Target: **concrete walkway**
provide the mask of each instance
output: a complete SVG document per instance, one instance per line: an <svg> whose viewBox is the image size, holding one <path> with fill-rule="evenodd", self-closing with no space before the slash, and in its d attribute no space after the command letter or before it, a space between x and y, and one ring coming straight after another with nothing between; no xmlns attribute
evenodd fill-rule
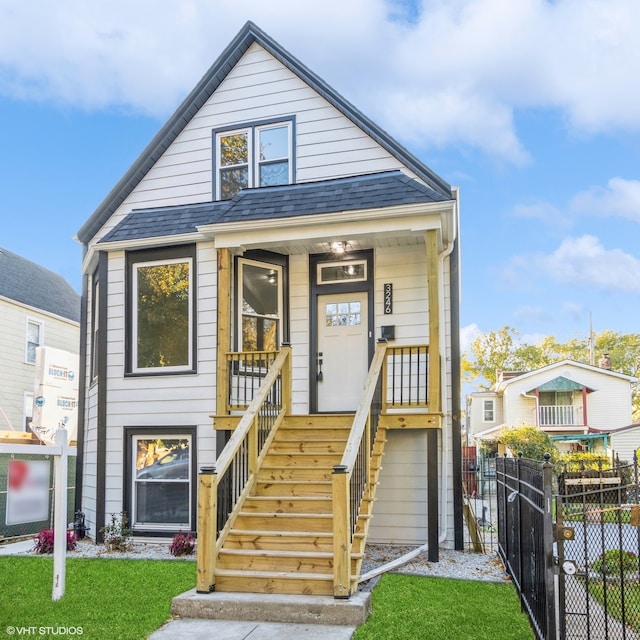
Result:
<svg viewBox="0 0 640 640"><path fill-rule="evenodd" d="M170 622L149 636L149 640L212 640L271 640L350 640L355 632L355 626L286 623L192 619L178 619Z"/></svg>

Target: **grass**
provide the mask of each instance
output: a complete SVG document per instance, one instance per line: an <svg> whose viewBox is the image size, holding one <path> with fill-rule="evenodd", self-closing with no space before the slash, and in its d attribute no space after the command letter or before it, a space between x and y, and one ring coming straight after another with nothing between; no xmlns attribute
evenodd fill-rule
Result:
<svg viewBox="0 0 640 640"><path fill-rule="evenodd" d="M640 585L635 581L627 581L622 583L619 581L608 583L591 579L588 587L589 593L601 603L606 609L609 614L635 631L640 631ZM624 609L622 604L624 600Z"/></svg>
<svg viewBox="0 0 640 640"><path fill-rule="evenodd" d="M55 603L51 601L52 589L53 561L51 557L0 557L0 638L9 637L9 626L15 627L15 635L48 636L40 631L40 627L74 627L74 636L89 640L142 640L170 618L170 603L172 597L195 586L195 563L174 561L100 559L68 559L66 567L66 588L64 597ZM36 628L30 632L19 633L20 628ZM57 633L63 637L73 637L65 633ZM81 634L77 632L78 626L82 628ZM52 630L47 635L56 635Z"/></svg>
<svg viewBox="0 0 640 640"><path fill-rule="evenodd" d="M450 638L460 640L530 640L534 637L527 616L520 611L520 605L513 584L506 584L389 574L385 574L374 589L372 613L366 623L357 629L354 640L412 640L417 639L424 640Z"/></svg>
<svg viewBox="0 0 640 640"><path fill-rule="evenodd" d="M62 637L81 637L85 640L142 640L169 619L171 598L195 585L195 563L174 561L99 559L67 559L66 593L59 602L51 602L53 561L50 557L8 557L0 557L0 638L9 636L8 627L15 627L14 635L42 635L40 627L54 627L44 634ZM373 611L368 621L357 630L353 640L423 640L449 638L460 640L531 640L533 636L527 617L521 612L515 590L510 583L494 583L389 574L383 576L373 591ZM71 632L59 631L60 627L73 628Z"/></svg>

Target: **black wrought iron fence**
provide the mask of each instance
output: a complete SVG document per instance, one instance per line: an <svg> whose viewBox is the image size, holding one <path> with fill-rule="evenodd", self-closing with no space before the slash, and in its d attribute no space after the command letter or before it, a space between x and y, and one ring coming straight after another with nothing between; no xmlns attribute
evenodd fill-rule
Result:
<svg viewBox="0 0 640 640"><path fill-rule="evenodd" d="M640 636L640 497L639 472L636 453L633 463L593 468L564 469L555 478L553 465L520 458L496 458L498 524L498 552L519 593L523 609L528 613L536 637L542 640L638 640Z"/></svg>
<svg viewBox="0 0 640 640"><path fill-rule="evenodd" d="M554 596L552 498L552 465L522 458L504 458L496 458L497 499L498 511L498 552L520 596L522 608L527 612L536 638L548 640L556 637L556 624Z"/></svg>

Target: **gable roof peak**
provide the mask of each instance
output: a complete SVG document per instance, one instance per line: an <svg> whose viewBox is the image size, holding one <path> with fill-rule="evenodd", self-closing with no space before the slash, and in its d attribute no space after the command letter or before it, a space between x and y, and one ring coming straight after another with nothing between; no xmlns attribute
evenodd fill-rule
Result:
<svg viewBox="0 0 640 640"><path fill-rule="evenodd" d="M323 97L346 117L400 161L432 189L446 199L453 199L450 185L362 113L251 21L247 21L205 74L97 208L78 231L76 237L79 242L87 245L125 200L216 90L252 44L256 42Z"/></svg>

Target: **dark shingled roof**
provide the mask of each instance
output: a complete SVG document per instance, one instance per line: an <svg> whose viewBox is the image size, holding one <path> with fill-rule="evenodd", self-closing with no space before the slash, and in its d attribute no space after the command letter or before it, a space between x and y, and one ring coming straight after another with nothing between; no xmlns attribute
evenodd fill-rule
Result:
<svg viewBox="0 0 640 640"><path fill-rule="evenodd" d="M80 297L66 280L61 276L16 254L0 248L0 296L10 299L28 306L60 316L76 322L80 322Z"/></svg>
<svg viewBox="0 0 640 640"><path fill-rule="evenodd" d="M289 217L403 205L446 201L450 199L398 171L382 173L282 186L243 190L232 200L228 209L223 213L218 222L226 222Z"/></svg>
<svg viewBox="0 0 640 640"><path fill-rule="evenodd" d="M142 239L194 233L200 225L210 224L218 218L221 212L229 206L229 201L223 201L191 205L186 205L135 210L127 216L112 230L101 239L100 243Z"/></svg>
<svg viewBox="0 0 640 640"><path fill-rule="evenodd" d="M198 226L219 223L273 219L406 205L448 201L448 198L399 171L391 171L373 174L290 185L245 189L227 201L140 210L133 211L102 239L101 243L180 235L195 232Z"/></svg>
<svg viewBox="0 0 640 640"><path fill-rule="evenodd" d="M81 243L88 243L129 195L220 85L251 45L256 42L305 82L425 182L448 199L452 198L450 185L350 103L253 23L249 21L244 26L133 164L76 234Z"/></svg>

